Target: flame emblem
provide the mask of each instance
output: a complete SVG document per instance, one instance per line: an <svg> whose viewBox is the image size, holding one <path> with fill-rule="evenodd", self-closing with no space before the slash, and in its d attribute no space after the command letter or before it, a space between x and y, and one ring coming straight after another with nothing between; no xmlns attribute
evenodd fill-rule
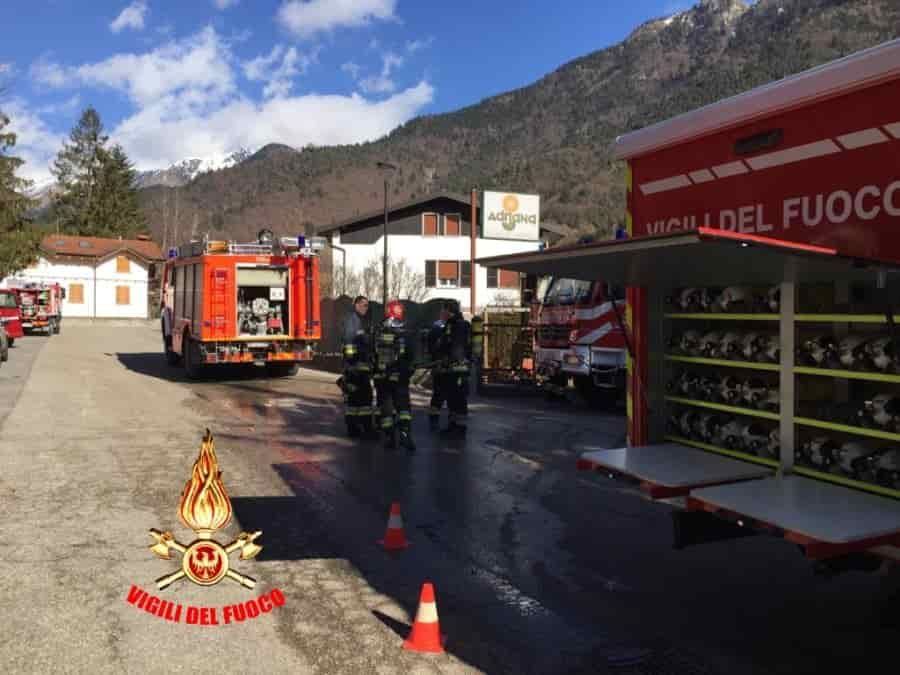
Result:
<svg viewBox="0 0 900 675"><path fill-rule="evenodd" d="M201 447L199 455L193 466L191 478L187 482L181 497L179 512L179 518L185 526L195 531L200 538L210 538L214 532L225 527L230 522L232 515L232 507L221 478L222 473L219 469L212 436L207 428Z"/></svg>
<svg viewBox="0 0 900 675"><path fill-rule="evenodd" d="M170 560L173 549L182 555L182 565L179 571L157 579L156 583L160 590L185 576L198 585L214 585L227 576L247 588L254 588L256 581L229 568L229 555L240 548L240 560L252 560L263 548L254 542L263 532L241 532L235 540L224 546L212 539L212 535L231 521L232 507L223 483L216 456L211 432L207 429L202 441L199 455L193 466L191 477L186 484L182 493L178 511L181 522L195 532L197 539L186 547L176 541L172 533L151 529L150 534L157 542L149 547L156 556L166 560Z"/></svg>

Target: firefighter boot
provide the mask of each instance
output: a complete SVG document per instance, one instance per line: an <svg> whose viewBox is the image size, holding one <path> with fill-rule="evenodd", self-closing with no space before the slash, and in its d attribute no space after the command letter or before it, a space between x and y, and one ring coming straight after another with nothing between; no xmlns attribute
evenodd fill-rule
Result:
<svg viewBox="0 0 900 675"><path fill-rule="evenodd" d="M396 431L393 425L386 427L382 427L384 450L395 450L397 447Z"/></svg>
<svg viewBox="0 0 900 675"><path fill-rule="evenodd" d="M360 436L361 431L360 426L356 417L350 415L346 415L345 418L348 436L351 438L356 438Z"/></svg>
<svg viewBox="0 0 900 675"><path fill-rule="evenodd" d="M430 413L428 416L429 428L431 432L439 431L440 425L440 418L439 414Z"/></svg>
<svg viewBox="0 0 900 675"><path fill-rule="evenodd" d="M398 433L400 446L407 450L409 452L416 452L416 446L411 434L411 429L405 425L398 428Z"/></svg>

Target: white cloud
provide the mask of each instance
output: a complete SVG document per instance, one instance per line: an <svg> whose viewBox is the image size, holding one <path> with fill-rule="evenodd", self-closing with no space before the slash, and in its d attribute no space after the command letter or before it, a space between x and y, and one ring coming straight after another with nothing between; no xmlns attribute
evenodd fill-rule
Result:
<svg viewBox="0 0 900 675"><path fill-rule="evenodd" d="M44 105L37 109L38 114L69 114L75 112L79 107L81 103L81 97L77 94L61 102Z"/></svg>
<svg viewBox="0 0 900 675"><path fill-rule="evenodd" d="M311 54L300 54L295 47L285 48L281 45L277 45L272 50L269 55L257 57L242 64L244 74L247 79L253 81L263 81L267 82L263 93L266 98L275 97L284 97L288 95L293 85L292 79L301 74L305 74L310 65L317 61L318 50L314 50Z"/></svg>
<svg viewBox="0 0 900 675"><path fill-rule="evenodd" d="M406 50L410 53L414 53L423 49L430 47L434 41L434 37L431 36L426 39L418 39L406 42Z"/></svg>
<svg viewBox="0 0 900 675"><path fill-rule="evenodd" d="M291 94L292 80L316 59L316 50L306 54L295 48L277 45L272 51L243 63L234 58L231 50L232 40L225 40L210 27L193 36L144 53L118 54L100 62L66 67L44 61L34 64L32 70L46 84L77 86L82 97L88 97L88 88L111 88L126 94L134 110L109 131L112 141L121 143L139 170L164 168L185 158L221 159L241 148L257 148L274 141L295 147L363 142L381 137L420 112L433 100L434 88L426 81L375 101L360 92L349 95ZM48 149L52 145L51 157L58 151L60 139L47 130L42 141L40 117L28 117L34 147L29 149L31 158L44 158L44 176ZM238 75L266 83L262 97L250 96L238 90ZM384 57L387 76L403 61L399 56Z"/></svg>
<svg viewBox="0 0 900 675"><path fill-rule="evenodd" d="M293 146L343 144L362 142L380 137L408 120L433 100L434 90L426 81L381 101L371 101L357 94L348 96L311 94L292 97L275 97L263 103L239 96L214 110L199 112L180 105L175 96L169 96L146 107L120 124L110 135L116 142L120 142L140 169L164 168L185 157L221 159L243 147L255 148L275 142Z"/></svg>
<svg viewBox="0 0 900 675"><path fill-rule="evenodd" d="M239 0L213 0L213 4L218 10L223 11L239 3Z"/></svg>
<svg viewBox="0 0 900 675"><path fill-rule="evenodd" d="M144 54L117 54L101 62L85 64L77 67L65 67L42 60L32 66L32 75L38 82L57 87L76 84L107 87L123 92L138 104L149 104L165 95L182 90L189 91L195 97L202 92L211 100L215 100L233 91L235 86L230 63L232 59L228 46L212 28L208 27L197 34L179 42L172 42Z"/></svg>
<svg viewBox="0 0 900 675"><path fill-rule="evenodd" d="M4 112L10 119L9 130L17 135L17 143L10 153L26 161L19 171L19 175L35 182L37 187L52 181L52 176L48 167L63 144L64 136L52 131L36 112L29 110L24 101L19 98L15 98L4 104Z"/></svg>
<svg viewBox="0 0 900 675"><path fill-rule="evenodd" d="M374 20L390 20L395 19L396 0L285 0L278 11L277 18L281 25L299 38L309 38L319 33L332 31L341 27L354 28L367 25Z"/></svg>
<svg viewBox="0 0 900 675"><path fill-rule="evenodd" d="M114 33L118 33L127 28L138 30L142 30L144 27L146 14L148 9L145 0L135 0L122 11L110 24L110 30Z"/></svg>
<svg viewBox="0 0 900 675"><path fill-rule="evenodd" d="M11 76L14 72L14 67L12 63L6 63L0 62L0 76Z"/></svg>
<svg viewBox="0 0 900 675"><path fill-rule="evenodd" d="M358 80L361 70L360 66L354 62L347 62L341 65L341 71L348 73L353 80Z"/></svg>
<svg viewBox="0 0 900 675"><path fill-rule="evenodd" d="M30 71L31 78L37 83L56 88L65 86L70 83L73 74L61 66L42 57L31 66Z"/></svg>
<svg viewBox="0 0 900 675"><path fill-rule="evenodd" d="M391 52L388 52L382 55L382 69L380 74L371 76L364 79L359 82L361 88L364 92L371 93L390 93L396 89L396 84L391 77L392 71L396 68L402 66L404 62L403 58Z"/></svg>

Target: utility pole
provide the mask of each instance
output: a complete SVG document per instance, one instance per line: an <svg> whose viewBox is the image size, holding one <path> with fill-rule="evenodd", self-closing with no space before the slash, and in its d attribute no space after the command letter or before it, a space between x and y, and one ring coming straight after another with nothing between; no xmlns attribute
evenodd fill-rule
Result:
<svg viewBox="0 0 900 675"><path fill-rule="evenodd" d="M397 169L396 166L386 162L378 161L377 166L384 171L384 212L383 235L383 260L382 264L383 280L383 291L382 296L383 304L382 311L386 311L388 299L388 233L389 211L388 205L389 183L389 172Z"/></svg>
<svg viewBox="0 0 900 675"><path fill-rule="evenodd" d="M470 284L470 312L474 316L476 312L476 282L477 278L475 261L476 257L477 221L477 188L473 187L471 193L471 209L470 250L471 256L470 271L471 275Z"/></svg>

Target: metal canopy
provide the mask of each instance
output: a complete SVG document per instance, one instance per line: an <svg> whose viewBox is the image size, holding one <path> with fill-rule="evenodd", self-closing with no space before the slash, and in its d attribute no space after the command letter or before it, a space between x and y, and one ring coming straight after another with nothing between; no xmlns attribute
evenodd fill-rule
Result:
<svg viewBox="0 0 900 675"><path fill-rule="evenodd" d="M690 231L547 250L542 252L517 254L478 259L477 264L532 274L548 275L585 280L601 280L624 286L706 286L734 284L771 284L791 277L811 283L836 280L872 280L875 270L884 268L884 263L844 257L834 249L715 229L700 228Z"/></svg>

